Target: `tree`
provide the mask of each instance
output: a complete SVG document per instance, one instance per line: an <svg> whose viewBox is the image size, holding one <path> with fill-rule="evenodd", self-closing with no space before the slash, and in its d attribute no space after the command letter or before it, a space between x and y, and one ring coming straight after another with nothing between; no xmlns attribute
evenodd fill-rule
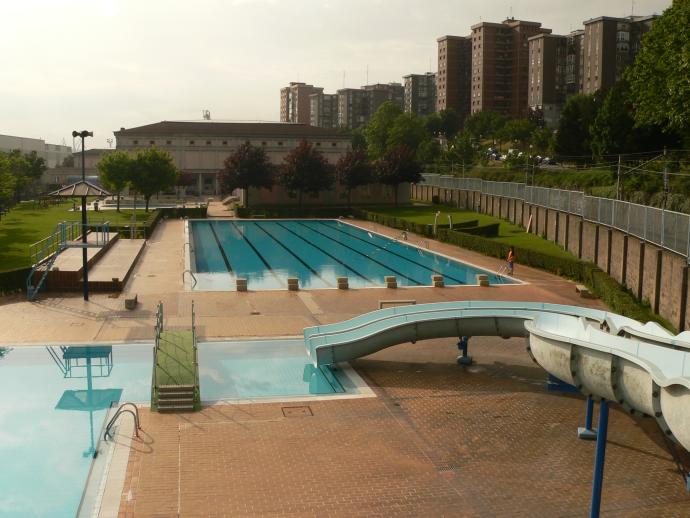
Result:
<svg viewBox="0 0 690 518"><path fill-rule="evenodd" d="M11 173L9 159L2 153L0 153L0 206L4 206L9 200L11 200L15 192L16 182L15 176Z"/></svg>
<svg viewBox="0 0 690 518"><path fill-rule="evenodd" d="M644 37L641 48L633 64L626 73L629 82L635 120L638 125L659 126L667 130L677 131L687 138L690 133L690 51L690 3L686 0L674 0L672 4L654 23L651 29Z"/></svg>
<svg viewBox="0 0 690 518"><path fill-rule="evenodd" d="M376 159L381 158L388 149L389 137L392 128L396 120L402 113L401 108L393 102L387 101L381 105L372 117L364 130L364 135L366 139L368 152L371 159Z"/></svg>
<svg viewBox="0 0 690 518"><path fill-rule="evenodd" d="M279 180L289 193L298 195L298 206L302 206L303 193L315 195L332 187L333 181L332 169L320 151L314 148L310 142L302 140L298 146L286 155Z"/></svg>
<svg viewBox="0 0 690 518"><path fill-rule="evenodd" d="M373 179L373 172L372 167L363 149L355 149L348 152L339 159L336 165L336 172L339 183L347 188L347 194L348 206L351 206L351 193L354 188L372 183Z"/></svg>
<svg viewBox="0 0 690 518"><path fill-rule="evenodd" d="M221 185L225 192L230 192L238 187L245 191L245 206L249 207L249 191L250 187L271 189L273 185L273 166L270 162L263 148L251 145L248 140L234 151L224 162L224 167L218 174Z"/></svg>
<svg viewBox="0 0 690 518"><path fill-rule="evenodd" d="M404 113L399 115L393 122L392 126L389 131L384 151L403 146L418 152L420 145L430 139L425 127L424 122L421 118L413 114ZM420 158L418 154L417 158Z"/></svg>
<svg viewBox="0 0 690 518"><path fill-rule="evenodd" d="M145 197L145 209L148 213L150 199L152 195L160 191L174 186L179 173L174 164L172 158L168 152L164 150L160 150L154 147L151 147L138 152L132 162L132 167L130 185Z"/></svg>
<svg viewBox="0 0 690 518"><path fill-rule="evenodd" d="M461 128L461 124L460 117L454 109L448 108L438 112L440 123L440 132L448 139L452 139L458 132Z"/></svg>
<svg viewBox="0 0 690 518"><path fill-rule="evenodd" d="M61 167L74 167L75 164L74 155L69 155L64 158L61 164Z"/></svg>
<svg viewBox="0 0 690 518"><path fill-rule="evenodd" d="M555 150L557 154L568 158L577 163L584 163L592 153L590 133L590 127L595 120L599 105L599 101L597 95L590 95L578 94L568 99L562 111L555 143Z"/></svg>
<svg viewBox="0 0 690 518"><path fill-rule="evenodd" d="M96 166L100 173L100 179L104 186L108 189L115 192L117 197L117 205L116 210L120 213L120 199L121 193L129 184L132 178L133 159L127 153L120 151L104 154L98 162Z"/></svg>
<svg viewBox="0 0 690 518"><path fill-rule="evenodd" d="M497 138L506 121L504 116L496 112L489 110L484 110L475 113L466 119L464 129L476 138Z"/></svg>
<svg viewBox="0 0 690 518"><path fill-rule="evenodd" d="M386 185L393 187L395 204L398 205L398 188L401 183L417 183L421 181L420 164L416 161L414 152L410 149L404 146L400 146L386 152L382 158L376 164L376 171L379 182Z"/></svg>
<svg viewBox="0 0 690 518"><path fill-rule="evenodd" d="M526 119L516 119L507 121L499 133L501 140L511 142L517 142L522 149L528 141L536 128L532 122Z"/></svg>
<svg viewBox="0 0 690 518"><path fill-rule="evenodd" d="M476 142L468 132L464 131L456 136L453 140L449 142L448 148L444 155L444 159L454 164L461 164L464 172L464 167L472 165L476 159L477 155L477 149Z"/></svg>
<svg viewBox="0 0 690 518"><path fill-rule="evenodd" d="M31 187L39 181L46 168L45 160L37 155L36 151L32 151L24 154L19 150L13 150L6 154L6 159L8 160L10 173L15 177L15 191L14 196L16 201L20 199L31 191Z"/></svg>
<svg viewBox="0 0 690 518"><path fill-rule="evenodd" d="M547 154L551 154L554 143L554 134L553 130L546 128L538 128L531 134L531 142L533 146L534 152L544 155Z"/></svg>

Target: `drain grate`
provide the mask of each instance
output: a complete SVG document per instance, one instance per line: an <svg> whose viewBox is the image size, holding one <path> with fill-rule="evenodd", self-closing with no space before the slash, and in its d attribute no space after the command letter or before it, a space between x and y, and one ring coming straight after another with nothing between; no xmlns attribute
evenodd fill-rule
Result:
<svg viewBox="0 0 690 518"><path fill-rule="evenodd" d="M297 406L293 407L282 407L282 412L285 417L298 417L313 416L313 412L309 406Z"/></svg>
<svg viewBox="0 0 690 518"><path fill-rule="evenodd" d="M443 465L438 468L438 472L441 473L456 472L460 471L460 467L456 465L452 464L447 464L449 465Z"/></svg>

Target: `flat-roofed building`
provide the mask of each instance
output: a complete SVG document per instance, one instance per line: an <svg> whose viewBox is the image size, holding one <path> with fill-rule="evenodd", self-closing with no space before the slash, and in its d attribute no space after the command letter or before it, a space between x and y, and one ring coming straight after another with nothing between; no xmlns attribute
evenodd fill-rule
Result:
<svg viewBox="0 0 690 518"><path fill-rule="evenodd" d="M436 79L436 111L452 109L457 113L462 121L470 112L470 101L472 58L472 43L471 36L466 37L446 35L437 39L438 45L438 69Z"/></svg>
<svg viewBox="0 0 690 518"><path fill-rule="evenodd" d="M281 89L280 114L280 121L307 125L311 123L311 116L310 95L323 92L323 88L317 87L299 82L291 82L288 86Z"/></svg>
<svg viewBox="0 0 690 518"><path fill-rule="evenodd" d="M528 112L529 37L543 33L550 33L551 29L544 29L539 22L517 20L510 18L501 23L483 22L472 26L472 68L470 101L470 112L474 113L484 110L492 110L511 118L525 118Z"/></svg>
<svg viewBox="0 0 690 518"><path fill-rule="evenodd" d="M620 79L625 68L632 63L640 48L644 34L650 30L653 22L658 18L657 14L647 16L631 16L623 18L608 17L604 16L584 21L582 86L581 91L585 94L590 94L610 88Z"/></svg>
<svg viewBox="0 0 690 518"><path fill-rule="evenodd" d="M337 128L339 123L338 118L338 94L326 94L319 92L310 95L311 113L310 125L325 128Z"/></svg>
<svg viewBox="0 0 690 518"><path fill-rule="evenodd" d="M195 175L198 194L220 194L217 174L223 167L224 160L242 144L248 141L255 146L264 148L271 163L280 164L288 153L299 145L302 140L309 141L324 154L325 158L331 163L335 163L351 146L351 138L333 129L319 128L304 124L278 123L233 123L209 121L188 122L178 121L164 121L127 129L123 128L114 132L117 142L117 149L132 153L140 149L153 146L168 151L171 155L177 168L184 173Z"/></svg>
<svg viewBox="0 0 690 518"><path fill-rule="evenodd" d="M72 154L72 147L64 145L48 144L42 139L5 135L0 134L0 152L10 152L17 149L23 153L30 153L34 150L38 156L44 159L47 167L52 168L60 166L66 158Z"/></svg>
<svg viewBox="0 0 690 518"><path fill-rule="evenodd" d="M337 91L338 99L338 112L339 126L352 129L364 126L383 103L389 101L394 103L403 109L404 99L404 86L399 83L390 83L386 84L379 84L365 85L359 89L345 88Z"/></svg>
<svg viewBox="0 0 690 518"><path fill-rule="evenodd" d="M411 113L420 116L426 116L436 111L436 74L432 73L424 74L410 74L403 77L404 81L404 112Z"/></svg>

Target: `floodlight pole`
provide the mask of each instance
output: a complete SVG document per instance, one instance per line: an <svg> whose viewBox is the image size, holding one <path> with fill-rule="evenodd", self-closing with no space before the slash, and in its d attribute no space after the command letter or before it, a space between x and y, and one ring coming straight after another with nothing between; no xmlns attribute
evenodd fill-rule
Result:
<svg viewBox="0 0 690 518"><path fill-rule="evenodd" d="M83 242L82 257L83 266L82 270L83 280L83 295L84 301L89 301L88 274L87 239L87 228L86 199L87 197L85 193L81 198L82 244ZM85 138L88 136L93 136L93 132L84 130L80 132L74 131L72 133L73 137L80 137L82 145L81 150L82 182L85 182Z"/></svg>

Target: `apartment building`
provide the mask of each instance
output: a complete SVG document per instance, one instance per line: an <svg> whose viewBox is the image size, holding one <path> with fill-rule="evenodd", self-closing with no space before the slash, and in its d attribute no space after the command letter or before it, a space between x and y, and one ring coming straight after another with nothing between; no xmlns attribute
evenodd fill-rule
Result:
<svg viewBox="0 0 690 518"><path fill-rule="evenodd" d="M604 90L610 88L620 79L625 68L632 63L639 50L644 34L649 31L657 15L631 16L623 18L608 17L604 16L584 21L582 85L581 91L585 94L591 94L599 90Z"/></svg>
<svg viewBox="0 0 690 518"><path fill-rule="evenodd" d="M380 84L366 85L359 89L346 88L337 91L338 99L338 126L348 128L358 128L366 125L372 116L384 102L390 101L403 108L404 100L404 87L399 83L390 83L386 84Z"/></svg>
<svg viewBox="0 0 690 518"><path fill-rule="evenodd" d="M301 124L310 124L311 120L311 112L310 95L323 92L323 88L317 87L299 82L291 82L289 86L280 89L280 121Z"/></svg>
<svg viewBox="0 0 690 518"><path fill-rule="evenodd" d="M311 108L310 123L313 126L325 128L337 128L339 123L338 118L338 94L325 94L321 92L309 95Z"/></svg>
<svg viewBox="0 0 690 518"><path fill-rule="evenodd" d="M470 112L474 113L484 110L492 110L512 118L525 118L528 113L529 37L541 34L548 34L552 30L541 28L542 23L511 19L499 23L483 22L472 26L471 38L472 42L471 56L472 62L470 100Z"/></svg>
<svg viewBox="0 0 690 518"><path fill-rule="evenodd" d="M472 43L471 36L463 37L446 35L437 39L438 47L438 70L436 80L436 110L441 111L447 109L453 109L459 116L462 121L470 112L470 101L472 58Z"/></svg>
<svg viewBox="0 0 690 518"><path fill-rule="evenodd" d="M436 111L436 74L432 73L424 74L410 74L403 77L404 83L404 112L414 114L420 116L426 116Z"/></svg>

